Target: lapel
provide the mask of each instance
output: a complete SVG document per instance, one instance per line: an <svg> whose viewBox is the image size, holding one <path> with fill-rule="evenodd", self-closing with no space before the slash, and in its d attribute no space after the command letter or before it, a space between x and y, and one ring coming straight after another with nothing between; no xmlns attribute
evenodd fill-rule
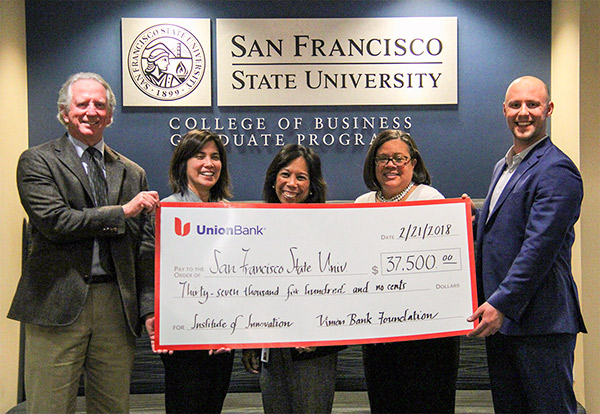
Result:
<svg viewBox="0 0 600 414"><path fill-rule="evenodd" d="M108 205L119 205L119 196L124 173L124 165L120 158L119 154L114 151L105 144L104 151L104 158L106 170L106 176L108 188Z"/></svg>
<svg viewBox="0 0 600 414"><path fill-rule="evenodd" d="M537 164L539 160L549 147L552 144L549 137L536 146L526 157L517 168L504 189L494 207L494 210L490 212L490 219L496 213L513 190L518 182L527 171Z"/></svg>
<svg viewBox="0 0 600 414"><path fill-rule="evenodd" d="M57 158L63 165L75 175L81 184L88 196L90 200L93 200L92 192L89 183L88 177L83 167L82 162L69 139L68 138L67 134L64 134L57 142L54 148Z"/></svg>
<svg viewBox="0 0 600 414"><path fill-rule="evenodd" d="M502 173L506 167L506 163L504 159L502 159L497 162L493 172L491 184L488 190L488 194L487 194L482 207L481 220L480 224L482 224L477 228L483 230L489 214L489 208L491 200L492 195L495 187Z"/></svg>

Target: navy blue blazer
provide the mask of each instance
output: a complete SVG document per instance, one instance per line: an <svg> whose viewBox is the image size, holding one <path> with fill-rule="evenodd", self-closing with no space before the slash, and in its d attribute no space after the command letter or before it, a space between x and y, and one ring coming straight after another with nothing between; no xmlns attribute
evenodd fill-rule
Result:
<svg viewBox="0 0 600 414"><path fill-rule="evenodd" d="M529 335L586 332L579 304L577 289L571 271L571 249L574 239L574 225L578 219L583 195L583 186L579 171L570 159L551 142L550 138L546 138L531 151L517 168L499 198L492 212L488 211L493 190L505 167L505 160L501 159L495 166L491 183L483 206L478 215L476 230L476 267L479 284L483 291L485 300L506 316L500 332L506 335Z"/></svg>

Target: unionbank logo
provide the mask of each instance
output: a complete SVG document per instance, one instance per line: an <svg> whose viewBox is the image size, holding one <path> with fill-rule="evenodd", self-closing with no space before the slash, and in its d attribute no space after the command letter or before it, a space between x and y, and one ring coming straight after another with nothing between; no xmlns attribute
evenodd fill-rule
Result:
<svg viewBox="0 0 600 414"><path fill-rule="evenodd" d="M224 227L217 225L207 225L204 224L196 226L196 233L201 236L263 236L266 228L258 225L254 226L248 226L236 225ZM183 223L181 219L175 216L174 221L174 226L175 234L182 237L190 234L191 230L191 222Z"/></svg>
<svg viewBox="0 0 600 414"><path fill-rule="evenodd" d="M254 226L248 226L236 225L224 227L215 224L211 226L203 224L197 226L197 233L202 236L218 235L220 236L224 235L237 236L263 236L266 228L258 225Z"/></svg>
<svg viewBox="0 0 600 414"><path fill-rule="evenodd" d="M176 217L174 222L175 228L175 234L179 236L187 236L190 232L191 228L191 224L189 222L184 224L183 224L181 219Z"/></svg>
<svg viewBox="0 0 600 414"><path fill-rule="evenodd" d="M163 101L173 101L184 97L192 92L201 82L204 76L206 65L205 53L202 44L194 35L184 27L174 24L158 24L147 28L141 32L133 42L130 47L127 60L130 77L139 90L152 98Z"/></svg>

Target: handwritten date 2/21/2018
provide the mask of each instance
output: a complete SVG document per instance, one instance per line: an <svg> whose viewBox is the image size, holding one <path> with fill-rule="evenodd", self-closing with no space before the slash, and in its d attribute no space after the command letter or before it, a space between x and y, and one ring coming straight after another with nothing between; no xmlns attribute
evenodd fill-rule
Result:
<svg viewBox="0 0 600 414"><path fill-rule="evenodd" d="M405 227L401 227L397 237L398 240L403 240L407 241L411 239L424 239L432 237L441 237L448 236L452 235L451 228L452 230L452 224L431 225L431 224L426 223L423 225L416 225L410 224Z"/></svg>

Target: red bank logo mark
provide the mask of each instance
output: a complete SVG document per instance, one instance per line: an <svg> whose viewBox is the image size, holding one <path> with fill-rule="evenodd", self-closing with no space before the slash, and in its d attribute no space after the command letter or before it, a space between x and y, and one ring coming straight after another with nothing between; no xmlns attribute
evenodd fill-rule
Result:
<svg viewBox="0 0 600 414"><path fill-rule="evenodd" d="M182 223L181 219L176 217L175 220L175 231L176 235L181 236L185 236L189 234L190 232L190 227L191 227L190 223L185 223L182 227Z"/></svg>

